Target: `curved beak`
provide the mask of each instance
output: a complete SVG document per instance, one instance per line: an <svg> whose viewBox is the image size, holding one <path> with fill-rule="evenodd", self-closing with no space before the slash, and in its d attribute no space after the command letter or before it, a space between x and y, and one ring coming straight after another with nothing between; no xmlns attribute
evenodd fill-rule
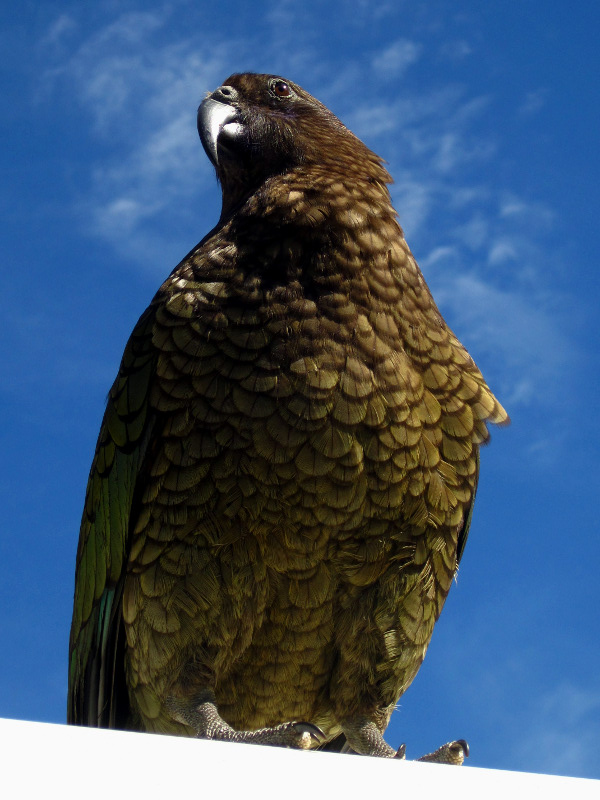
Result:
<svg viewBox="0 0 600 800"><path fill-rule="evenodd" d="M199 105L197 121L199 134L204 148L213 165L217 167L219 162L218 153L218 140L221 133L225 130L228 137L235 137L243 128L239 121L239 112L235 107L222 102L209 96Z"/></svg>

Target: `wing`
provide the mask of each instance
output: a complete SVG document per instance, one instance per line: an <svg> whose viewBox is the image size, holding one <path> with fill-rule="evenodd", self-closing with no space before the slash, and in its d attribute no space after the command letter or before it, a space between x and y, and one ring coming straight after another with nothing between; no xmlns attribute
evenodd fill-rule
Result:
<svg viewBox="0 0 600 800"><path fill-rule="evenodd" d="M156 357L152 342L154 311L152 305L138 321L125 350L117 378L110 392L89 478L78 546L73 616L70 641L68 707L68 723L99 727L124 727L129 713L124 670L124 634L120 604L136 497L136 488L148 449L148 443L156 420L149 408L149 395Z"/></svg>

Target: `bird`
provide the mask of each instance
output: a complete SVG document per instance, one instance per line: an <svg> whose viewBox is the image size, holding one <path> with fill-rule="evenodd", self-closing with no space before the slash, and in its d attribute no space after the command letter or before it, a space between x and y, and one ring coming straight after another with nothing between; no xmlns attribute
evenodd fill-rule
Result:
<svg viewBox="0 0 600 800"><path fill-rule="evenodd" d="M325 106L294 82L273 74L235 73L203 100L198 111L198 133L223 191L219 222L172 271L134 327L108 398L88 481L77 554L69 660L68 723L290 747L343 749L366 755L403 758L383 737L392 712L421 666L467 541L479 471L479 448L489 440L489 426L510 421L470 355L443 319L400 227L387 185L392 181L382 161ZM469 746L458 739L423 758L461 764Z"/></svg>

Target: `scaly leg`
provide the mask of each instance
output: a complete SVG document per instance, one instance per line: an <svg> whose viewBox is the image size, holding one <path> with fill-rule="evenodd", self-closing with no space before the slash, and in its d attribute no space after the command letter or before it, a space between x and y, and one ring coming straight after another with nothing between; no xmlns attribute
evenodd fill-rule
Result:
<svg viewBox="0 0 600 800"><path fill-rule="evenodd" d="M364 717L360 717L350 720L345 720L342 727L349 746L355 753L379 757L405 759L406 746L402 744L397 751L385 742L382 732L374 722ZM469 748L466 740L462 739L445 744L433 752L425 755L416 760L427 762L456 765L462 765L465 759L469 754Z"/></svg>
<svg viewBox="0 0 600 800"><path fill-rule="evenodd" d="M212 692L206 691L192 700L183 700L176 698L169 698L166 704L169 712L173 718L197 731L197 737L216 740L270 745L307 750L323 742L324 734L318 727L310 723L298 722L288 722L272 727L249 731L237 731L225 722L220 716Z"/></svg>

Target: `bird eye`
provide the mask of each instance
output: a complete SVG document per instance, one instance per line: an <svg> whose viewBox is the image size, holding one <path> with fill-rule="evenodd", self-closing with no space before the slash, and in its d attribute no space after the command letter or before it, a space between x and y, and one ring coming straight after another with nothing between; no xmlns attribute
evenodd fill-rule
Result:
<svg viewBox="0 0 600 800"><path fill-rule="evenodd" d="M271 85L271 90L277 97L284 98L292 96L292 90L286 82L282 80L275 80Z"/></svg>

